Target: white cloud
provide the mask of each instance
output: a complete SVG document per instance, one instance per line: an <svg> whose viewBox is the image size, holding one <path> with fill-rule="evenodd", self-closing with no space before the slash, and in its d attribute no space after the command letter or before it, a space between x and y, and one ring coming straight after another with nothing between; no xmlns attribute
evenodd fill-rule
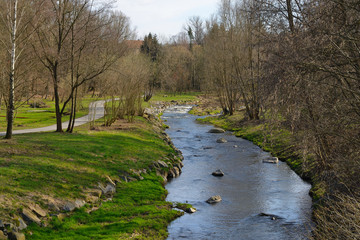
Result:
<svg viewBox="0 0 360 240"><path fill-rule="evenodd" d="M137 31L140 37L141 37L150 32L165 36L171 36L176 34L182 30L182 26L186 23L187 19L192 16L199 16L205 19L209 17L212 14L216 12L219 0L117 0L115 5L117 9L121 11L130 18L133 25L137 27Z"/></svg>

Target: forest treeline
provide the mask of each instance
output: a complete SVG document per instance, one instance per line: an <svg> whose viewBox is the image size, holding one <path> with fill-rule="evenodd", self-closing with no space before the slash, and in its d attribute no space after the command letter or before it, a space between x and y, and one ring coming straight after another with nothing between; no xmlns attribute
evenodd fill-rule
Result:
<svg viewBox="0 0 360 240"><path fill-rule="evenodd" d="M116 118L131 117L142 112L142 100L149 101L156 90L174 93L197 91L216 94L224 114L232 115L241 110L245 112L248 121L263 121L290 132L296 140L294 145L303 158L303 167L311 168L318 181L324 182L325 193L315 213L317 228L313 231L314 239L360 239L360 187L358 174L360 165L360 0L220 0L218 12L205 19L196 16L189 18L181 32L166 41L160 41L154 32L137 42L128 17L102 1L82 0L1 0L0 20L0 60L1 64L0 101L6 105L8 125L7 138L11 138L14 113L15 109L34 97L50 98L55 101L57 131L62 131L61 118L66 113L72 117L67 131L72 132L77 107L77 99L89 94L119 99L106 107L107 111L112 113L105 120L109 126Z"/></svg>

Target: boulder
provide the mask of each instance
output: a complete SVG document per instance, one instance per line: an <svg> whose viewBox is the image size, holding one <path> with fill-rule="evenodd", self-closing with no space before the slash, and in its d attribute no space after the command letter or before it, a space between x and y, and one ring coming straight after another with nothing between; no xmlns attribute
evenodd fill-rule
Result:
<svg viewBox="0 0 360 240"><path fill-rule="evenodd" d="M238 145L235 145L232 147L237 148L238 148Z"/></svg>
<svg viewBox="0 0 360 240"><path fill-rule="evenodd" d="M20 232L21 231L27 228L27 225L22 218L17 218L16 220L17 228Z"/></svg>
<svg viewBox="0 0 360 240"><path fill-rule="evenodd" d="M212 173L213 176L220 177L224 176L224 174L222 170L220 169L217 170Z"/></svg>
<svg viewBox="0 0 360 240"><path fill-rule="evenodd" d="M70 212L75 210L76 208L76 206L74 202L69 201L67 202L66 202L62 208L65 212Z"/></svg>
<svg viewBox="0 0 360 240"><path fill-rule="evenodd" d="M212 204L217 203L222 201L222 200L221 196L217 195L210 197L206 202L210 204Z"/></svg>
<svg viewBox="0 0 360 240"><path fill-rule="evenodd" d="M176 176L176 175L173 169L170 169L168 173L168 178L175 178Z"/></svg>
<svg viewBox="0 0 360 240"><path fill-rule="evenodd" d="M160 167L164 168L168 168L169 167L168 164L167 164L163 161L162 160L158 160L157 162L160 166Z"/></svg>
<svg viewBox="0 0 360 240"><path fill-rule="evenodd" d="M84 206L86 202L84 200L76 199L74 203L76 208L80 208Z"/></svg>
<svg viewBox="0 0 360 240"><path fill-rule="evenodd" d="M105 188L103 192L104 195L111 195L115 193L116 191L116 187L110 183L108 183Z"/></svg>
<svg viewBox="0 0 360 240"><path fill-rule="evenodd" d="M7 240L8 239L7 236L6 237L4 233L1 229L0 231L0 240Z"/></svg>
<svg viewBox="0 0 360 240"><path fill-rule="evenodd" d="M218 138L216 142L219 143L225 143L228 141L224 138L219 138L219 140Z"/></svg>
<svg viewBox="0 0 360 240"><path fill-rule="evenodd" d="M62 202L54 199L50 197L49 196L46 200L48 201L48 208L52 211L58 212L62 208L63 204Z"/></svg>
<svg viewBox="0 0 360 240"><path fill-rule="evenodd" d="M22 233L14 232L10 232L8 235L8 239L11 240L25 240L25 235Z"/></svg>
<svg viewBox="0 0 360 240"><path fill-rule="evenodd" d="M35 204L34 205L30 205L28 206L30 210L31 210L39 217L45 217L47 214L48 213L39 206L40 205Z"/></svg>
<svg viewBox="0 0 360 240"><path fill-rule="evenodd" d="M173 170L175 174L175 177L178 177L180 175L181 171L178 167L174 167Z"/></svg>
<svg viewBox="0 0 360 240"><path fill-rule="evenodd" d="M194 208L186 208L185 211L187 213L195 213L196 211L196 209Z"/></svg>
<svg viewBox="0 0 360 240"><path fill-rule="evenodd" d="M23 209L22 211L22 215L23 217L26 222L31 223L33 222L39 225L41 224L41 221L31 210L27 209Z"/></svg>
<svg viewBox="0 0 360 240"><path fill-rule="evenodd" d="M213 128L208 131L210 133L223 133L226 131L224 129L218 128Z"/></svg>
<svg viewBox="0 0 360 240"><path fill-rule="evenodd" d="M161 172L157 170L156 173L156 175L162 177L162 178L166 184L167 181L168 173L169 172L161 171Z"/></svg>
<svg viewBox="0 0 360 240"><path fill-rule="evenodd" d="M268 157L262 160L263 163L268 163L277 164L279 161L277 157Z"/></svg>
<svg viewBox="0 0 360 240"><path fill-rule="evenodd" d="M95 203L99 201L99 197L91 195L92 194L87 194L85 198L86 200L86 202L91 203Z"/></svg>

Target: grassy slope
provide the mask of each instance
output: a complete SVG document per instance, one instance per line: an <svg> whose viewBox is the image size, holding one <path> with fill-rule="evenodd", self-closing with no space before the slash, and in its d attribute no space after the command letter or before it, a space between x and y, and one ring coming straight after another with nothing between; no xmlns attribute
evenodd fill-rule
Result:
<svg viewBox="0 0 360 240"><path fill-rule="evenodd" d="M136 118L136 124L127 130L95 131L88 131L85 126L73 134L46 133L19 135L10 141L2 140L0 147L0 192L4 201L0 203L0 219L4 220L4 215L16 215L18 210L27 199L34 201L39 200L45 194L55 198L68 199L83 198L83 189L96 186L98 182L106 182L105 176L109 175L113 180L118 178L119 171L148 168L152 162L172 155L175 151L165 143L153 129L150 123L146 122L141 118ZM161 178L150 173L143 181L121 184L118 188L118 192L115 196L113 202L104 203L99 210L89 215L83 211L78 211L72 217L61 222L55 219L48 228L40 228L33 226L27 230L33 232L31 239L83 239L96 238L111 239L139 234L139 238L144 237L158 239L166 237L166 227L169 221L179 216L179 212L171 210L170 204L165 202L166 191L162 186ZM10 198L13 204L7 203Z"/></svg>
<svg viewBox="0 0 360 240"><path fill-rule="evenodd" d="M279 129L269 125L262 121L254 121L252 122L244 121L244 112L238 112L231 116L208 117L203 119L198 119L199 122L210 123L230 131L234 131L235 135L248 140L259 146L264 150L272 153L272 155L277 157L281 160L287 162L290 167L300 176L304 179L313 183L310 193L315 201L321 198L325 192L321 182L318 182L313 172L314 168L311 164L305 165L302 156L297 150L294 144L295 139L289 131L285 129Z"/></svg>
<svg viewBox="0 0 360 240"><path fill-rule="evenodd" d="M47 195L57 199L84 199L84 189L96 187L98 182L106 182L105 176L109 175L113 179L117 179L120 171L128 172L132 169L142 169L147 168L155 161L159 159L173 159L174 150L162 140L158 131L154 131L152 124L141 118L136 118L135 123L130 126L124 122L117 122L110 130L99 127L101 131L89 131L86 125L76 129L75 134L45 133L18 135L11 140L0 140L0 215L0 219L6 221L21 214L19 210L30 202L36 202L46 208L42 201ZM142 181L118 184L116 193L111 201L102 202L100 208L90 214L86 213L86 209L93 207L88 205L62 220L56 217L49 216L52 220L46 228L33 224L26 229L28 238L34 239L164 239L167 235L167 225L182 213L171 209L172 204L164 201L167 193L163 186L162 178L149 172ZM24 128L45 126L53 123L53 111L47 115L34 113L33 122L28 118L22 122ZM197 93L191 93L174 96L158 94L151 101L195 101ZM27 108L23 108L23 114L29 114ZM90 101L82 102L87 107ZM98 126L103 123L99 119Z"/></svg>

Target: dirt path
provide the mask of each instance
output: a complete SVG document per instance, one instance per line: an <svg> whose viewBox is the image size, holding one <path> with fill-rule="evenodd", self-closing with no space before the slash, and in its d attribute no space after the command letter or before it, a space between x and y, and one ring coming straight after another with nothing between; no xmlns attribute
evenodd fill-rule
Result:
<svg viewBox="0 0 360 240"><path fill-rule="evenodd" d="M89 108L89 114L85 116L78 118L75 121L75 125L73 126L79 126L94 120L96 120L103 117L104 115L104 106L105 100L99 100L101 101L97 101L90 103ZM45 127L28 129L19 130L15 130L14 129L13 134L18 134L33 133L42 132L55 131L56 129L56 124L53 125ZM62 123L62 128L67 128L68 124L69 121L67 121ZM6 132L0 132L0 136L5 136Z"/></svg>

